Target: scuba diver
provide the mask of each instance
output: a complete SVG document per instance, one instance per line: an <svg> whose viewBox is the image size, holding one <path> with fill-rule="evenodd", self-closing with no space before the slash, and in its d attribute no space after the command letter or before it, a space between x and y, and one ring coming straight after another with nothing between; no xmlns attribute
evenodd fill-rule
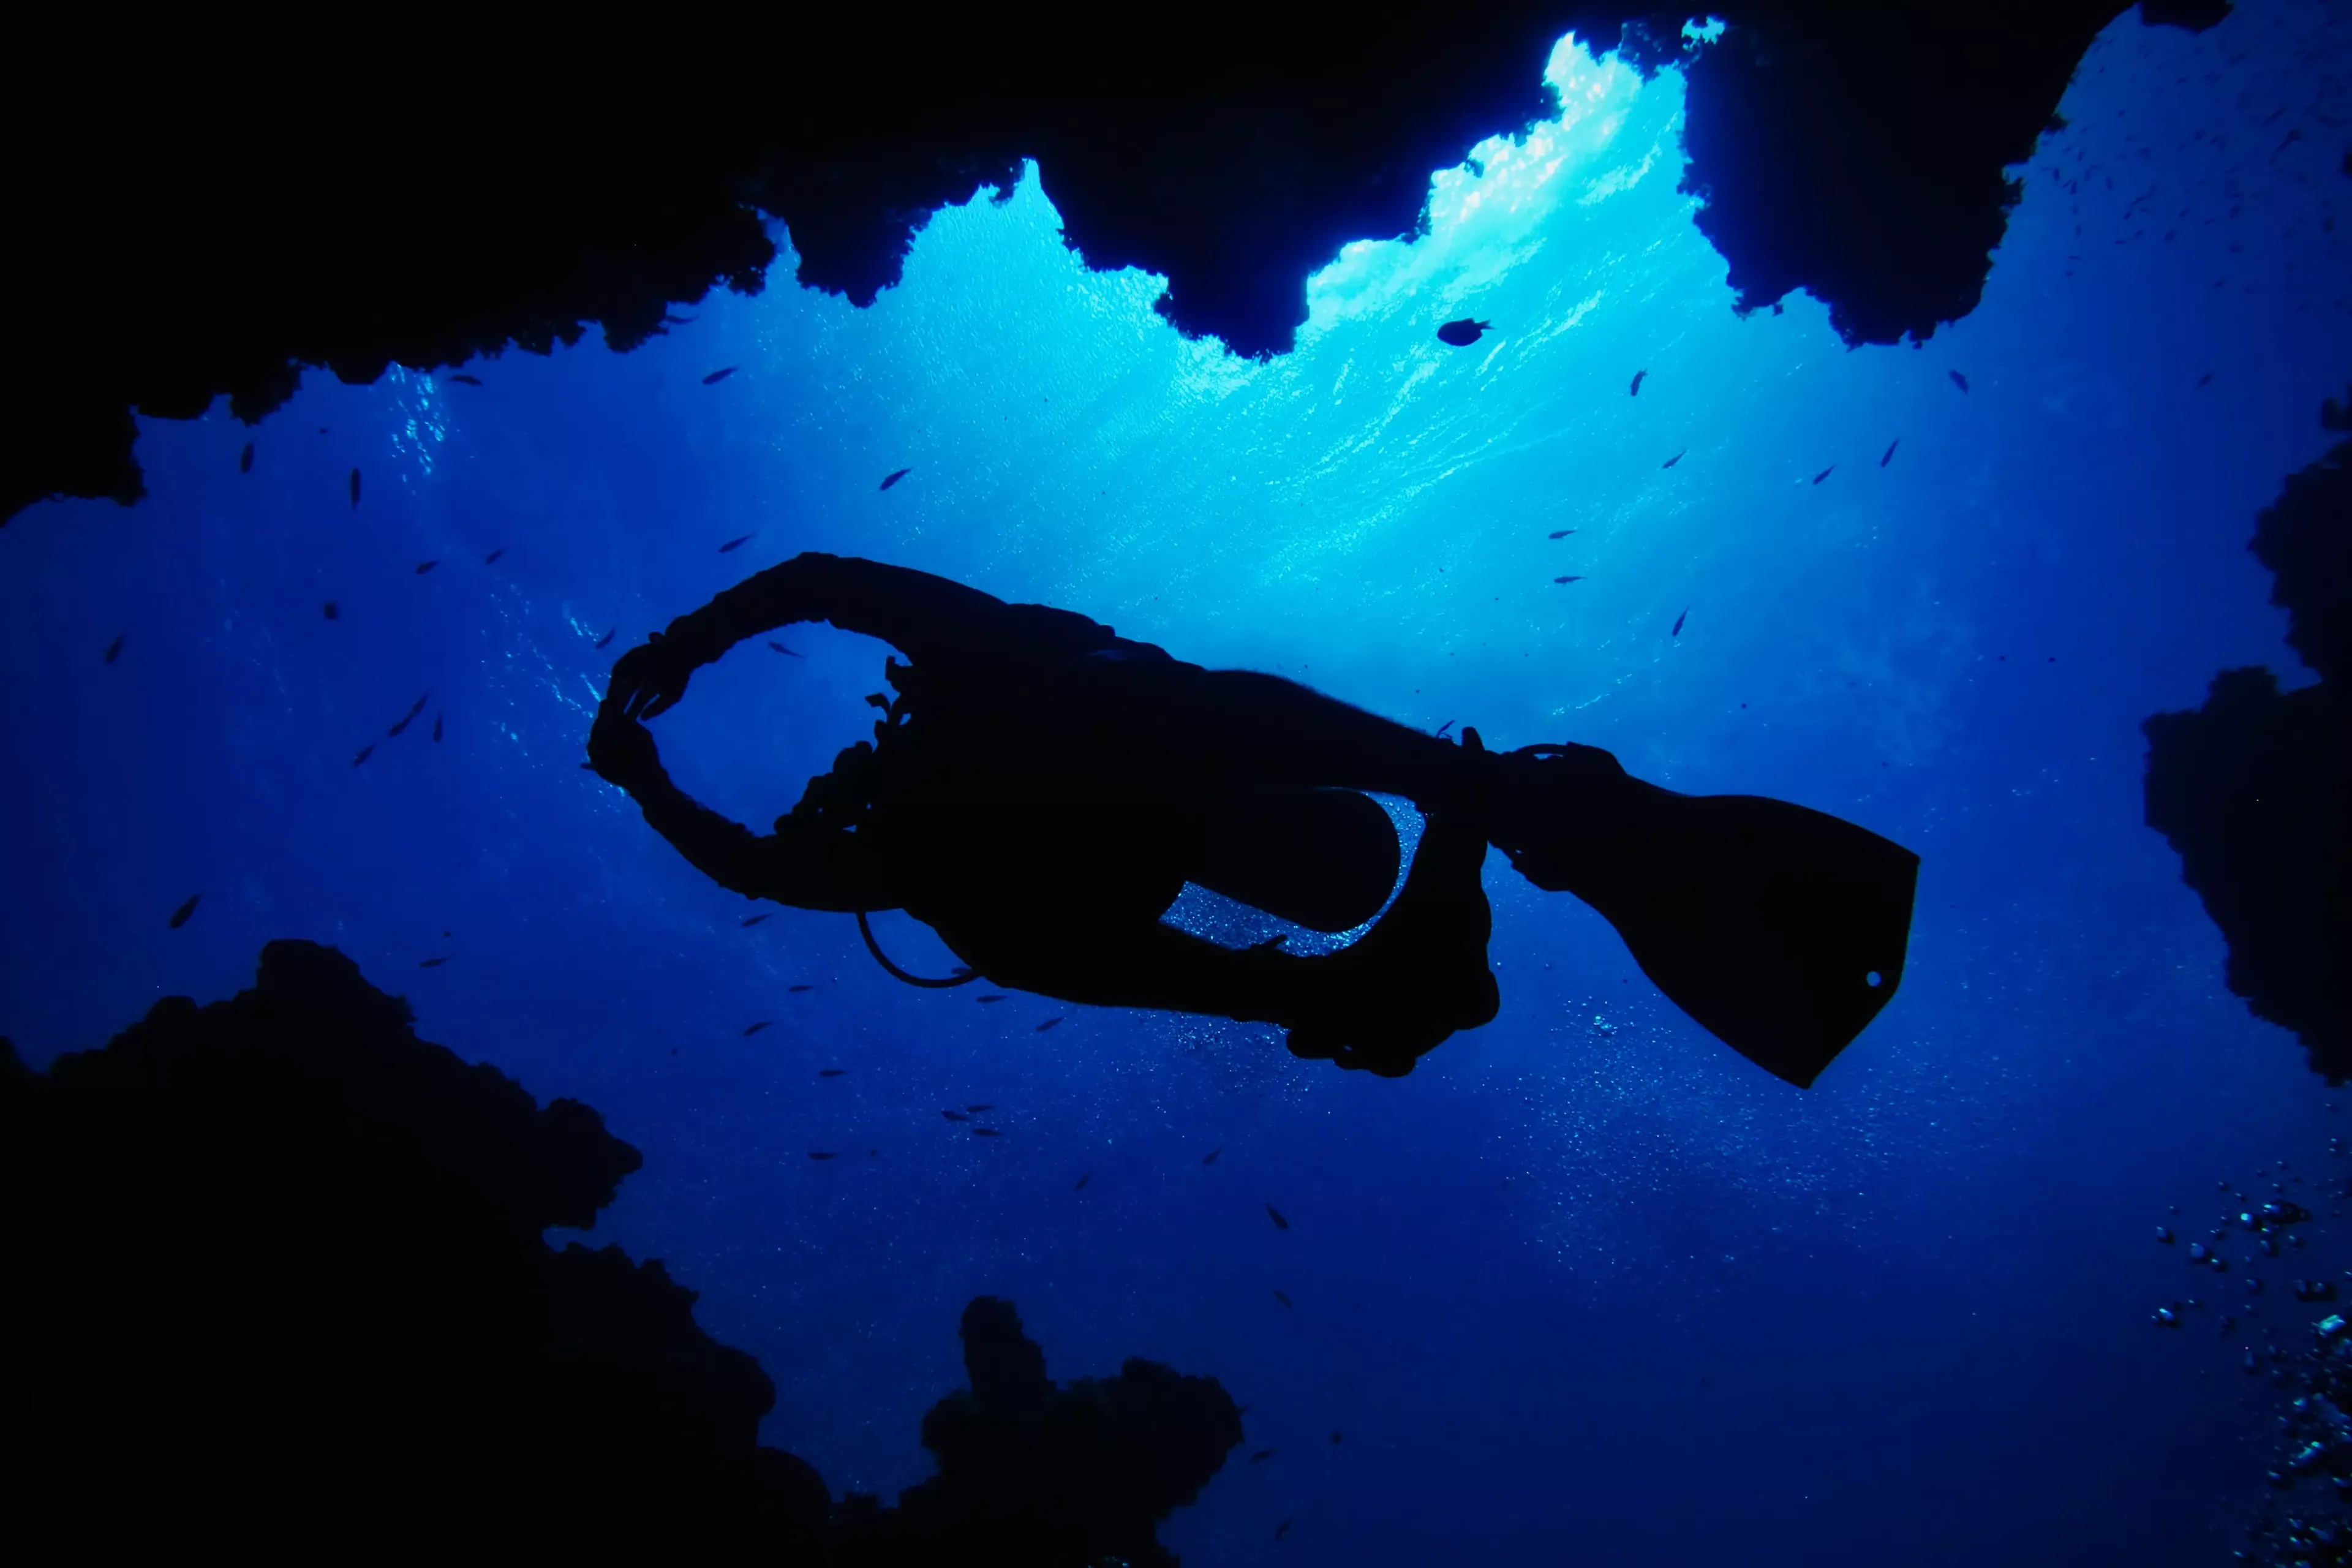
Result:
<svg viewBox="0 0 2352 1568"><path fill-rule="evenodd" d="M792 907L856 913L869 949L898 978L930 986L985 981L1080 1004L1181 1011L1282 1026L1293 1053L1395 1078L1452 1034L1492 1020L1500 996L1485 952L1491 925L1480 872L1490 843L1539 889L1573 893L1607 917L1659 988L1708 1030L1781 1079L1806 1088L1893 995L1905 961L1917 857L1864 829L1803 807L1753 796L1685 796L1630 777L1606 751L1570 743L1489 752L1473 728L1457 743L1400 725L1272 674L1202 668L1066 610L1006 602L932 574L851 557L805 552L725 591L618 659L589 740L589 765L635 800L649 825L720 886ZM892 644L874 738L847 748L764 837L702 806L670 781L645 723L679 702L694 672L747 637L815 620ZM1313 931L1339 933L1380 918L1355 943L1319 956L1283 952L1282 940L1228 949L1161 921L1188 880ZM865 917L898 908L930 926L966 967L950 980L917 979L889 963ZM1423 810L1426 825L1401 892L1399 840L1386 811L1365 792L1402 795Z"/></svg>

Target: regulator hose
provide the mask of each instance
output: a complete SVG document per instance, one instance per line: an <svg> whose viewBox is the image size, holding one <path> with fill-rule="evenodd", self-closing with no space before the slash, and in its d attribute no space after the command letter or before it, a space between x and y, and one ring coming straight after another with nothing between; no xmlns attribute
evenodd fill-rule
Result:
<svg viewBox="0 0 2352 1568"><path fill-rule="evenodd" d="M939 989L950 988L972 983L983 977L969 971L949 978L936 979L917 976L899 968L883 952L871 931L866 911L861 910L856 913L858 928L868 951L886 972L899 981L917 987Z"/></svg>

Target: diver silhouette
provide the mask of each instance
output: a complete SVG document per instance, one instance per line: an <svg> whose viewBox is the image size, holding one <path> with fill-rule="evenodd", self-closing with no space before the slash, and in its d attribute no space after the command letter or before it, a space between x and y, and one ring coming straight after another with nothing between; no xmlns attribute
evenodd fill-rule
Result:
<svg viewBox="0 0 2352 1568"><path fill-rule="evenodd" d="M1293 1053L1396 1077L1452 1034L1490 1021L1500 1001L1486 952L1491 921L1480 872L1490 842L1539 889L1574 893L1607 917L1659 988L1711 1032L1778 1077L1803 1088L1875 1016L1897 986L1905 960L1917 857L1865 829L1797 805L1750 796L1685 796L1630 777L1608 752L1570 743L1491 753L1469 727L1457 743L1407 728L1271 674L1202 668L1066 610L1007 603L938 576L859 559L805 552L723 592L617 661L589 740L590 765L636 801L649 825L722 887L790 906L860 914L899 908L930 926L970 970L946 984L978 979L1080 1004L1181 1011L1283 1026ZM693 673L746 638L813 620L892 644L874 738L847 748L764 837L701 806L671 782L643 722L678 703ZM1188 880L1316 931L1340 932L1380 916L1364 937L1327 955L1224 948L1160 921ZM1404 796L1427 822L1404 885L1391 903L1402 851L1388 814L1363 791Z"/></svg>

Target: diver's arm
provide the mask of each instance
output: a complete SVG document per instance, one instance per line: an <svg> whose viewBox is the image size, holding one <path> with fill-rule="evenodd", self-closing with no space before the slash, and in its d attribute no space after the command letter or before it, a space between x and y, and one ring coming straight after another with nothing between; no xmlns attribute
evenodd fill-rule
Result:
<svg viewBox="0 0 2352 1568"><path fill-rule="evenodd" d="M1273 942L1241 950L1225 948L1160 921L1087 921L1082 916L1044 932L1013 921L988 921L983 904L964 911L911 911L931 923L964 962L993 983L1093 1005L1189 1012L1283 1026L1293 1053L1395 1077L1410 1071L1415 1059L1460 1029L1477 1027L1495 1017L1500 997L1486 955L1492 918L1479 882L1487 845L1466 814L1433 814L1428 820L1404 887L1369 932L1346 948L1322 954L1289 954Z"/></svg>
<svg viewBox="0 0 2352 1568"><path fill-rule="evenodd" d="M795 622L820 621L888 642L914 660L950 654L958 645L985 640L1008 608L1003 602L975 589L926 573L856 558L806 552L719 594L706 605L672 622L663 639L698 666L715 661L739 641Z"/></svg>
<svg viewBox="0 0 2352 1568"><path fill-rule="evenodd" d="M651 719L680 701L694 670L717 660L739 641L796 622L821 621L889 643L917 664L941 670L1001 668L1025 659L1051 663L1116 643L1115 633L1073 612L1032 605L1015 605L933 574L857 558L807 552L762 572L721 594L616 661L606 692L630 718Z"/></svg>
<svg viewBox="0 0 2352 1568"><path fill-rule="evenodd" d="M789 819L784 831L763 837L695 801L663 773L635 783L630 791L648 824L700 871L729 890L805 909L855 913L896 906L896 900L869 876L848 837L830 830L794 832Z"/></svg>
<svg viewBox="0 0 2352 1568"><path fill-rule="evenodd" d="M1461 1027L1475 1026L1493 1016L1492 1004L1475 994L1460 1014L1433 1013L1417 994L1411 963L1378 963L1345 949L1328 954L1290 954L1271 942L1245 949L1229 949L1162 922L1063 931L1044 941L1024 941L1021 933L939 928L952 951L988 982L1090 1005L1189 1013L1284 1026L1293 1053L1396 1077L1410 1071L1414 1060Z"/></svg>
<svg viewBox="0 0 2352 1568"><path fill-rule="evenodd" d="M600 710L589 739L590 765L601 777L626 790L653 827L703 873L731 891L804 908L848 912L896 908L900 900L871 864L866 847L850 835L794 817L783 819L776 834L761 837L692 799L666 773L650 733L609 700Z"/></svg>

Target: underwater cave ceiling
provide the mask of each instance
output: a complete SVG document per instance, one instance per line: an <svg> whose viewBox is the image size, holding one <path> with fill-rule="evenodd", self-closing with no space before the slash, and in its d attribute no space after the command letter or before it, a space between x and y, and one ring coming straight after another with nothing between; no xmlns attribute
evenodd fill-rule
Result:
<svg viewBox="0 0 2352 1568"><path fill-rule="evenodd" d="M1095 268L1141 267L1171 279L1162 309L1174 325L1251 356L1286 352L1306 311L1304 280L1349 241L1408 234L1421 219L1431 173L1553 110L1540 67L1562 33L1611 40L1646 71L1677 57L1685 12L1616 0L1521 0L1469 7L1423 3L1342 11L1208 6L1051 24L924 15L919 25L784 13L730 21L725 38L494 30L383 29L358 51L331 30L223 41L201 19L162 22L131 37L93 14L58 22L41 63L47 93L10 95L7 185L14 347L0 521L45 496L140 498L132 416L194 418L224 394L248 422L280 405L312 365L351 381L574 340L593 324L621 351L658 331L664 309L721 285L756 291L776 255L761 215L787 225L803 283L866 303L896 280L911 238L937 208L1011 181L1031 157L1074 245ZM1974 308L2015 195L2002 170L2030 154L2089 42L2126 6L2111 0L1886 5L1874 0L1729 0L1723 37L1688 63L1686 183L1745 310L1803 289L1823 300L1849 343L1921 338ZM2227 0L2148 0L2142 20L2202 28L2227 15Z"/></svg>

